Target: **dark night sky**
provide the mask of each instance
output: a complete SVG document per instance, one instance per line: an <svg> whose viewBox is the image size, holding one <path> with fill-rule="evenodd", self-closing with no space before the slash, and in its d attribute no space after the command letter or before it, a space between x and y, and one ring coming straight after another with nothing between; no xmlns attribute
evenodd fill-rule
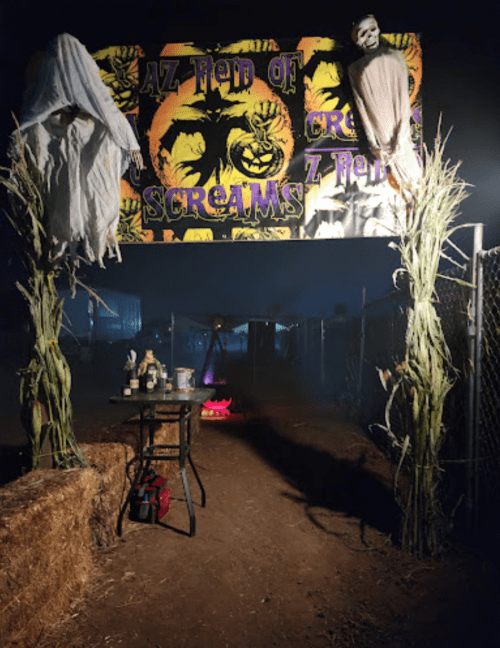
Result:
<svg viewBox="0 0 500 648"><path fill-rule="evenodd" d="M386 10L387 2L339 9L347 4L312 0L303 5L280 2L238 2L170 4L166 2L97 0L79 3L46 2L34 3L17 0L0 7L0 147L4 152L11 121L10 112L19 110L27 62L35 50L43 50L52 37L66 30L90 49L116 43L194 40L221 41L234 38L324 36L346 33L353 18L367 10L375 12L383 32L414 31L421 33L424 61L423 93L424 139L430 146L442 111L444 133L453 127L446 150L453 163L462 159L461 177L473 185L470 196L463 204L463 222L485 222L485 247L500 244L500 72L500 45L495 33L496 12L483 5L475 15L449 12L440 15L417 2L404 8ZM146 317L167 316L171 310L192 314L220 313L265 316L273 312L311 316L331 314L336 303L345 302L352 313L360 309L362 287L366 285L368 301L388 290L393 270L398 266L398 256L383 239L309 241L292 241L280 243L231 243L122 246L123 264L108 259L106 271L91 267L83 271L86 282L141 295ZM8 265L9 254L2 254L3 287L12 282L14 264ZM456 235L454 241L470 252L471 230Z"/></svg>

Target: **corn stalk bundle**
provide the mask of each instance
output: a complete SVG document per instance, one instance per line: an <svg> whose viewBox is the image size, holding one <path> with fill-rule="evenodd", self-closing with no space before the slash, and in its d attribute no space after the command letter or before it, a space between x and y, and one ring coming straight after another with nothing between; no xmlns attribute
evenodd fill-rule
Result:
<svg viewBox="0 0 500 648"><path fill-rule="evenodd" d="M407 276L410 298L407 314L406 347L405 360L396 369L396 375L386 410L386 429L401 453L395 484L404 466L407 481L398 498L403 511L401 533L402 546L416 555L435 555L439 552L443 536L448 526L441 504L438 491L442 471L439 455L444 439L443 410L445 399L453 384L453 369L450 354L434 304L436 298L435 285L444 244L459 227L450 227L458 213L458 205L467 197L466 184L456 175L460 163L453 166L443 160L445 142L438 131L433 151L424 150L424 169L421 184L413 199L406 229L401 235L399 243L389 244L400 252L402 265L394 274L394 282L400 273ZM402 409L403 439L397 439L390 429L389 412L394 402Z"/></svg>
<svg viewBox="0 0 500 648"><path fill-rule="evenodd" d="M44 448L51 448L53 466L65 468L87 465L74 437L72 422L72 407L70 399L71 375L68 364L59 347L58 340L62 322L63 302L59 297L54 282L56 268L50 261L50 242L45 231L43 202L27 160L27 152L18 128L13 137L13 144L11 152L12 164L11 169L0 169L9 173L8 177L0 176L0 183L7 189L12 213L5 213L20 239L21 256L28 273L27 285L16 284L28 303L33 337L30 362L27 367L21 370L20 397L22 408L22 421L27 434L32 458L32 469L39 468Z"/></svg>

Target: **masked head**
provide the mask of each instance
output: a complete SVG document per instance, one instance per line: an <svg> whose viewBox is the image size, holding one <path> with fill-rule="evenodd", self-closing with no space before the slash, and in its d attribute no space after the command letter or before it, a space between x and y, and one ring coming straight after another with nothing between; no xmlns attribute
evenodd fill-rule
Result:
<svg viewBox="0 0 500 648"><path fill-rule="evenodd" d="M374 16L370 14L363 17L354 23L351 35L354 42L364 53L375 51L379 48L379 41L380 29Z"/></svg>

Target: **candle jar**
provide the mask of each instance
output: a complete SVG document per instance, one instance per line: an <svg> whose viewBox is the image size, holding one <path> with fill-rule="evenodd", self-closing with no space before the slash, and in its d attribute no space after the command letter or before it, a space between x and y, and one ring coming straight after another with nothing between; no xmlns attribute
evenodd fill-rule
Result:
<svg viewBox="0 0 500 648"><path fill-rule="evenodd" d="M157 372L156 365L148 365L145 376L146 376L145 384L147 393L151 393L155 390L157 381Z"/></svg>
<svg viewBox="0 0 500 648"><path fill-rule="evenodd" d="M139 380L137 372L137 368L134 364L129 370L128 377L128 383L130 387L131 393L134 394L139 391Z"/></svg>

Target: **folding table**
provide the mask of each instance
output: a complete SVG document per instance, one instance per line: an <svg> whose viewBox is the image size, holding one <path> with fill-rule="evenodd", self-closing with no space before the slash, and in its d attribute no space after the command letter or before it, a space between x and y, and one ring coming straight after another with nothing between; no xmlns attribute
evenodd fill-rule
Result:
<svg viewBox="0 0 500 648"><path fill-rule="evenodd" d="M140 392L129 396L112 396L109 403L125 405L134 405L139 409L140 417L139 465L133 483L119 517L117 534L121 536L123 516L141 476L148 470L151 461L173 460L178 459L190 520L190 536L195 535L195 514L186 469L186 457L190 464L201 491L203 508L206 501L205 491L200 478L191 457L191 417L193 405L201 405L215 396L215 388L197 388L188 392L173 391L169 392L156 391L151 393ZM154 443L155 425L159 422L179 422L179 444L171 444L167 445ZM157 411L157 405L177 406L178 410ZM171 449L178 450L178 454L154 454L157 450ZM149 445L144 449L144 432L147 425L149 432Z"/></svg>

